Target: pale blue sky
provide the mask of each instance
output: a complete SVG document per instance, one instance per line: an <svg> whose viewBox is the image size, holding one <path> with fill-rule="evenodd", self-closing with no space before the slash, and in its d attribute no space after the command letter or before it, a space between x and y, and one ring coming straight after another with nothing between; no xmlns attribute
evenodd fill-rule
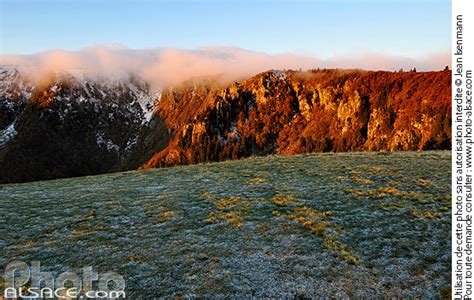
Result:
<svg viewBox="0 0 474 300"><path fill-rule="evenodd" d="M191 49L206 46L235 46L268 53L297 52L325 57L357 51L373 51L414 57L450 49L450 35L451 2L447 0L393 0L389 1L361 0L272 1L268 0L246 1L207 1L95 0L1 0L1 16L0 25L1 41L0 50L2 54L24 54L53 49L74 50L93 45L119 44L137 49L161 47L171 47Z"/></svg>

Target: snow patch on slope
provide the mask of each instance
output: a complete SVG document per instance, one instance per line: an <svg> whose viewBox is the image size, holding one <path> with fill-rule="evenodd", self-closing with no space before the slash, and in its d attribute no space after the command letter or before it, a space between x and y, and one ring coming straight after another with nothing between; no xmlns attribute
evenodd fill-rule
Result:
<svg viewBox="0 0 474 300"><path fill-rule="evenodd" d="M140 106L143 117L142 124L148 123L152 117L154 108L155 100L160 93L158 92L151 93L145 88L136 83L132 78L133 76L127 79L123 79L119 80L115 78L111 78L104 76L100 76L94 79L89 78L82 69L75 70L69 71L69 73L82 87L90 100L92 98L93 90L90 89L94 86L94 90L98 90L104 99L108 96L114 98L113 96L119 97L127 90L129 90L129 94L136 100L129 104L137 103Z"/></svg>
<svg viewBox="0 0 474 300"><path fill-rule="evenodd" d="M12 101L13 98L18 98L19 94L23 99L30 99L34 85L30 82L25 79L14 67L4 66L0 66L0 94L3 100Z"/></svg>
<svg viewBox="0 0 474 300"><path fill-rule="evenodd" d="M96 140L98 145L101 146L105 146L109 152L113 150L114 151L118 152L120 149L121 148L112 141L113 140L107 139L106 139L103 132L97 132L96 135Z"/></svg>
<svg viewBox="0 0 474 300"><path fill-rule="evenodd" d="M17 131L15 130L14 123L16 122L14 122L0 132L0 148L2 148L11 140L17 135Z"/></svg>
<svg viewBox="0 0 474 300"><path fill-rule="evenodd" d="M148 123L153 115L154 105L155 100L154 102L155 97L146 93L145 92L140 90L133 84L129 82L126 83L128 87L135 97L137 102L140 106L142 110L144 117L142 124L143 123Z"/></svg>
<svg viewBox="0 0 474 300"><path fill-rule="evenodd" d="M284 80L286 77L285 73L283 71L279 70L272 70L272 72L273 76L274 76L278 79L280 80Z"/></svg>

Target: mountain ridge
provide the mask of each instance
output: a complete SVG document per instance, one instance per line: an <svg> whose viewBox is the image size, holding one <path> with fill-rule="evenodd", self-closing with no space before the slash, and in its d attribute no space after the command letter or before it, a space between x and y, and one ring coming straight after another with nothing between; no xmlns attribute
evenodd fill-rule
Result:
<svg viewBox="0 0 474 300"><path fill-rule="evenodd" d="M35 86L13 69L0 69L0 182L18 182L97 174L109 172L198 163L273 154L289 155L312 152L371 151L450 149L451 131L451 71L425 72L394 72L326 69L303 71L266 71L241 81L227 84L204 78L190 80L164 89L154 94L147 83L135 75L116 81L101 81L69 74L58 74L41 86Z"/></svg>
<svg viewBox="0 0 474 300"><path fill-rule="evenodd" d="M450 125L450 71L418 73L414 72L381 72L326 70L316 70L311 72L271 71L261 73L240 83L234 83L219 91L209 91L210 99L206 107L188 119L177 117L179 122L167 125L171 127L181 126L174 138L166 149L154 155L142 168L155 167L240 158L255 155L280 154L287 155L310 152L375 151L450 149ZM159 108L175 105L176 93L164 90ZM178 94L185 98L178 111L188 111L187 107L192 101L192 96L185 90Z"/></svg>

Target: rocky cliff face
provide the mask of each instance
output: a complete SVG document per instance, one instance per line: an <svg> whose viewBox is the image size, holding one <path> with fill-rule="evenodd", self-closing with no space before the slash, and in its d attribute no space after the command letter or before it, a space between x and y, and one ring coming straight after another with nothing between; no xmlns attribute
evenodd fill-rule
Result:
<svg viewBox="0 0 474 300"><path fill-rule="evenodd" d="M57 74L40 86L34 86L14 69L0 69L0 182L17 182L94 174L116 171L235 159L256 155L280 154L287 155L310 152L337 151L377 151L450 149L451 95L451 72L407 73L319 70L305 72L285 71L268 71L243 81L223 86L214 80L193 80L166 89L160 94L152 94L147 84L134 75L119 81L104 79L91 80L79 74Z"/></svg>
<svg viewBox="0 0 474 300"><path fill-rule="evenodd" d="M265 72L240 83L234 83L224 88L216 87L203 82L196 90L195 83L187 83L164 92L155 114L161 116L174 134L170 144L141 167L145 168L240 158L255 155L277 154L290 155L309 152L344 151L385 151L408 150L450 149L451 117L450 91L451 71L421 73L411 72L403 73L323 70L309 72L279 71Z"/></svg>

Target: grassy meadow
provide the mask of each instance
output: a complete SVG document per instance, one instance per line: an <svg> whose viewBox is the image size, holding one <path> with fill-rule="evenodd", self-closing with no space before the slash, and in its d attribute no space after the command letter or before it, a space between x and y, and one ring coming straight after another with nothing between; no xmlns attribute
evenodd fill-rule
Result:
<svg viewBox="0 0 474 300"><path fill-rule="evenodd" d="M98 273L114 271L124 276L129 297L165 296L228 297L258 296L305 297L327 296L342 297L445 297L450 289L451 173L451 154L448 150L423 152L310 154L290 157L272 156L233 161L20 184L0 185L0 266L2 270L11 260L40 261L43 269L57 274L69 270L76 271L85 266L93 266Z"/></svg>

